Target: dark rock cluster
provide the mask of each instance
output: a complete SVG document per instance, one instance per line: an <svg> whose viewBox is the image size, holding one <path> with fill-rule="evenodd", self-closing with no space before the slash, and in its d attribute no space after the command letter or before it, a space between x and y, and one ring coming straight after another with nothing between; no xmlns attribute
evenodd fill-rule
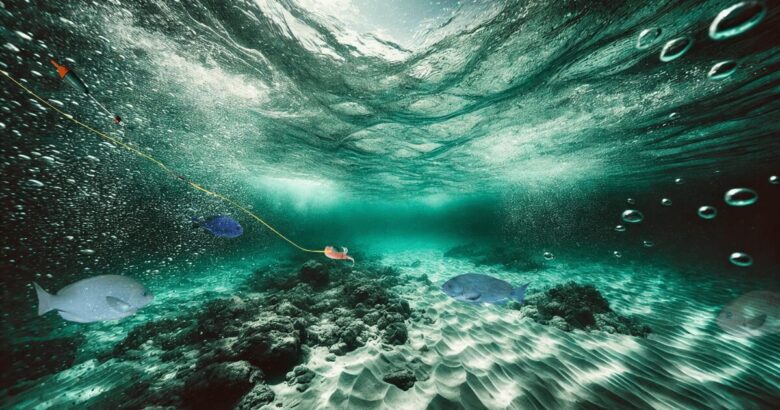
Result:
<svg viewBox="0 0 780 410"><path fill-rule="evenodd" d="M608 302L593 285L581 285L574 282L569 282L554 287L544 292L531 295L527 297L523 305L516 306L526 316L541 324L554 326L566 331L577 329L588 331L602 331L644 337L650 333L651 329L633 317L622 316L611 309Z"/></svg>
<svg viewBox="0 0 780 410"><path fill-rule="evenodd" d="M3 354L0 360L0 389L16 384L24 380L31 380L69 368L75 363L78 349L84 342L84 336L77 336L73 337L61 337L48 339L30 340L13 344L0 343Z"/></svg>
<svg viewBox="0 0 780 410"><path fill-rule="evenodd" d="M181 316L146 323L135 328L102 359L131 360L143 355L158 354L161 361L170 363L180 369L178 378L182 382L165 385L166 392L153 395L155 405L194 408L221 403L227 408L256 408L274 401L274 393L266 383L277 383L284 380L301 392L307 389L316 374L303 365L310 347L325 346L333 356L329 360L356 349L372 338L390 345L405 344L408 336L405 322L413 314L409 304L388 290L401 282L397 270L379 266L364 264L357 270L337 264L308 261L298 269L278 267L257 270L241 292L232 297L211 300L192 312L185 311Z"/></svg>
<svg viewBox="0 0 780 410"><path fill-rule="evenodd" d="M384 381L397 387L405 391L410 389L414 385L417 380L413 372L405 369L401 370L394 371L384 375L383 380Z"/></svg>
<svg viewBox="0 0 780 410"><path fill-rule="evenodd" d="M538 258L533 257L515 247L491 246L474 242L456 246L448 250L443 256L448 257L466 259L477 265L500 265L509 270L525 272L526 271L536 271L542 269L544 265Z"/></svg>

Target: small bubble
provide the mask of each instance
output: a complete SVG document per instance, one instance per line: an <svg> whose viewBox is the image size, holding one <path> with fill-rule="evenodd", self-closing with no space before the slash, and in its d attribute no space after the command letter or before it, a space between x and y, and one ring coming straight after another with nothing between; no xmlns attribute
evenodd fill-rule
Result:
<svg viewBox="0 0 780 410"><path fill-rule="evenodd" d="M708 77L712 80L718 80L726 78L732 75L736 71L737 65L736 61L732 60L728 60L719 62L714 65L713 66L708 73Z"/></svg>
<svg viewBox="0 0 780 410"><path fill-rule="evenodd" d="M654 28L656 27L642 30L639 35L637 39L636 48L641 50L648 48L657 42L660 38L662 31L660 28Z"/></svg>
<svg viewBox="0 0 780 410"><path fill-rule="evenodd" d="M554 255L550 252L544 252L543 256L545 260L552 260L554 259Z"/></svg>
<svg viewBox="0 0 780 410"><path fill-rule="evenodd" d="M73 236L67 235L69 236L65 236L65 239L70 241L71 240L75 239L74 238Z"/></svg>
<svg viewBox="0 0 780 410"><path fill-rule="evenodd" d="M621 252L617 251L613 251L613 256L616 258L621 258L622 256Z"/></svg>
<svg viewBox="0 0 780 410"><path fill-rule="evenodd" d="M664 198L661 200L661 204L664 206L671 206L672 204L672 200L668 198Z"/></svg>
<svg viewBox="0 0 780 410"><path fill-rule="evenodd" d="M674 180L675 184L680 185L685 183L685 180L683 178L679 177Z"/></svg>
<svg viewBox="0 0 780 410"><path fill-rule="evenodd" d="M91 249L83 249L79 251L81 252L79 253L86 255L91 255L95 254L95 251Z"/></svg>
<svg viewBox="0 0 780 410"><path fill-rule="evenodd" d="M721 40L741 34L751 29L760 23L765 16L767 11L765 5L759 1L743 1L735 4L721 11L712 22L709 28L709 37L715 40Z"/></svg>
<svg viewBox="0 0 780 410"><path fill-rule="evenodd" d="M717 209L711 206L701 206L698 210L698 214L701 218L706 219L713 219L716 217L717 213Z"/></svg>
<svg viewBox="0 0 780 410"><path fill-rule="evenodd" d="M634 205L636 203L635 199L631 198L627 198L626 202L630 205Z"/></svg>
<svg viewBox="0 0 780 410"><path fill-rule="evenodd" d="M742 252L735 252L730 255L729 259L731 263L737 266L743 267L747 267L753 265L753 260L751 256L746 253Z"/></svg>
<svg viewBox="0 0 780 410"><path fill-rule="evenodd" d="M623 221L630 223L638 223L643 220L644 216L640 211L632 209L628 209L623 212L621 216Z"/></svg>
<svg viewBox="0 0 780 410"><path fill-rule="evenodd" d="M771 175L768 179L769 183L775 185L780 184L780 177L779 177L776 175Z"/></svg>
<svg viewBox="0 0 780 410"><path fill-rule="evenodd" d="M693 41L690 37L684 36L671 40L665 44L661 52L660 57L661 62L669 62L675 60L683 55L691 48Z"/></svg>
<svg viewBox="0 0 780 410"><path fill-rule="evenodd" d="M614 230L618 232L622 232L626 231L626 227L623 225L619 224L615 226Z"/></svg>
<svg viewBox="0 0 780 410"><path fill-rule="evenodd" d="M680 114L676 112L673 112L669 114L668 119L670 120L674 120L680 117Z"/></svg>
<svg viewBox="0 0 780 410"><path fill-rule="evenodd" d="M654 246L654 242L650 240L644 240L642 245L649 248Z"/></svg>
<svg viewBox="0 0 780 410"><path fill-rule="evenodd" d="M758 194L754 190L747 188L735 188L726 192L724 199L727 204L731 206L735 206L739 207L744 206L748 206L754 204L758 198Z"/></svg>
<svg viewBox="0 0 780 410"><path fill-rule="evenodd" d="M29 187L36 188L40 188L45 186L46 185L42 182L38 180L34 179L30 179L26 181L25 185Z"/></svg>

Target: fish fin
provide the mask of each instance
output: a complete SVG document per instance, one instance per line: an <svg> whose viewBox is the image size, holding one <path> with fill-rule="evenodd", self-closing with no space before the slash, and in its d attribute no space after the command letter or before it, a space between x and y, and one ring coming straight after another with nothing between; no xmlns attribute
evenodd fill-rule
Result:
<svg viewBox="0 0 780 410"><path fill-rule="evenodd" d="M127 312L132 310L132 306L125 302L120 299L110 296L106 296L106 300L109 306L113 309L119 312Z"/></svg>
<svg viewBox="0 0 780 410"><path fill-rule="evenodd" d="M765 321L766 323L767 316L766 314L762 314L760 315L755 317L746 322L745 324L748 328L753 329L757 329L764 325Z"/></svg>
<svg viewBox="0 0 780 410"><path fill-rule="evenodd" d="M475 301L480 298L481 294L477 292L466 292L468 293L464 293L464 297L469 300L471 301Z"/></svg>
<svg viewBox="0 0 780 410"><path fill-rule="evenodd" d="M515 301L519 303L523 303L525 296L526 291L530 283L527 283L527 284L514 288L510 294L510 298L514 299Z"/></svg>
<svg viewBox="0 0 780 410"><path fill-rule="evenodd" d="M73 322L82 323L87 323L91 321L82 318L70 312L64 311L58 311L58 314L65 320Z"/></svg>
<svg viewBox="0 0 780 410"><path fill-rule="evenodd" d="M38 300L38 316L42 315L50 311L55 309L54 304L56 295L49 294L41 287L35 282L33 282L34 288L35 288Z"/></svg>

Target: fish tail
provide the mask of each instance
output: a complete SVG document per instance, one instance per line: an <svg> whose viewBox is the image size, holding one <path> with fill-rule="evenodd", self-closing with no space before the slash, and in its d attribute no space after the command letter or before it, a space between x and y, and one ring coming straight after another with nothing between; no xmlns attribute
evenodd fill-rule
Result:
<svg viewBox="0 0 780 410"><path fill-rule="evenodd" d="M38 316L42 315L50 311L55 309L53 306L55 296L48 293L41 287L37 283L33 282L33 285L36 291L37 296L38 300Z"/></svg>
<svg viewBox="0 0 780 410"><path fill-rule="evenodd" d="M346 259L347 259L351 261L352 263L351 267L352 266L353 268L355 264L355 260L352 257L346 256L345 255Z"/></svg>
<svg viewBox="0 0 780 410"><path fill-rule="evenodd" d="M515 301L519 303L523 303L525 296L526 291L530 283L526 284L518 287L512 290L510 294L510 298L514 299Z"/></svg>

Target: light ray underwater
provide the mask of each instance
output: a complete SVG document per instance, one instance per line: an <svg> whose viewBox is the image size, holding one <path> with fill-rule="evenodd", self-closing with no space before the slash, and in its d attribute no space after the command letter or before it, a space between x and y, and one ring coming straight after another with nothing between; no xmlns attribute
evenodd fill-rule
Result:
<svg viewBox="0 0 780 410"><path fill-rule="evenodd" d="M4 217L0 238L0 409L777 409L780 397L780 0L620 1L584 0L136 0L84 1L0 0L0 208Z"/></svg>

